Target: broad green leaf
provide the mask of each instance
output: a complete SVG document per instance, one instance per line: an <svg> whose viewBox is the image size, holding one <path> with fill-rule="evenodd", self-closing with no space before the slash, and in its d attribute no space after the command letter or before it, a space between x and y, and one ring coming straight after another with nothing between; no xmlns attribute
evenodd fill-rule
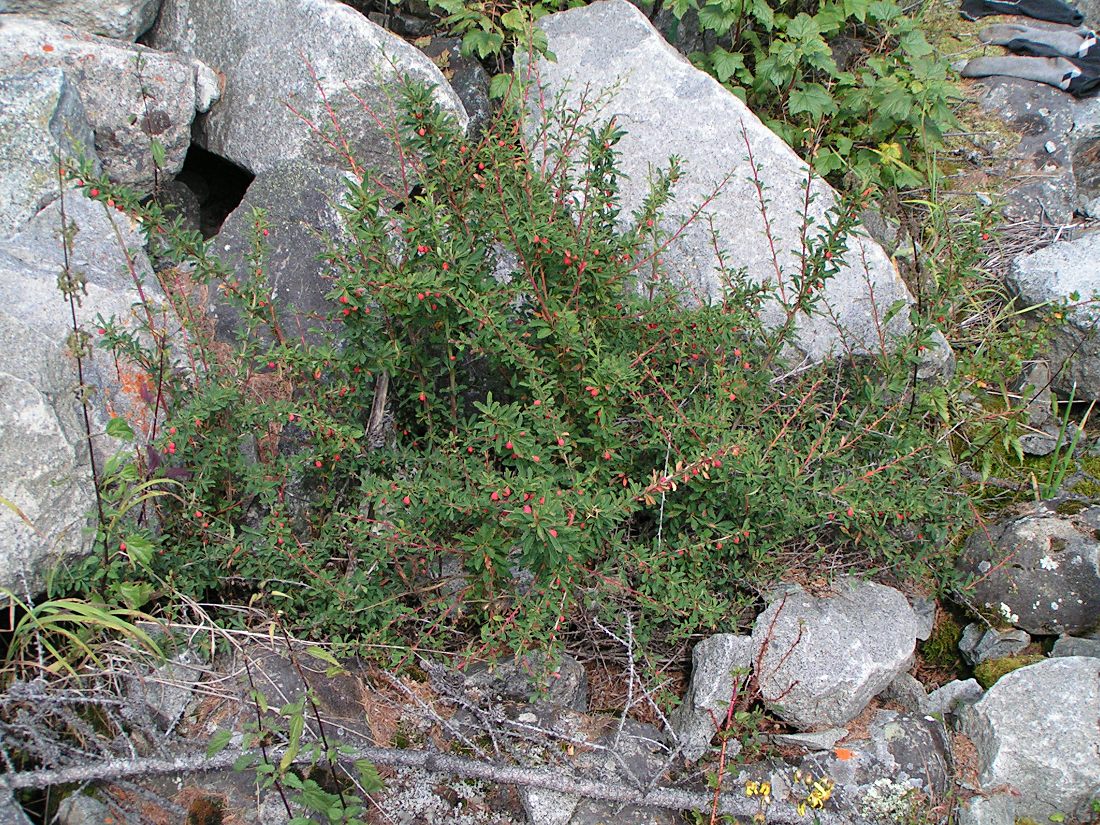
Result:
<svg viewBox="0 0 1100 825"><path fill-rule="evenodd" d="M818 120L827 115L834 115L838 110L837 105L828 91L820 84L812 83L791 92L788 101L788 112L792 115L804 113L810 115L814 120Z"/></svg>
<svg viewBox="0 0 1100 825"><path fill-rule="evenodd" d="M113 438L128 441L132 441L135 435L132 428L128 422L120 416L115 416L109 421L106 428L106 433Z"/></svg>
<svg viewBox="0 0 1100 825"><path fill-rule="evenodd" d="M736 52L732 53L720 47L716 47L711 54L711 58L715 76L720 82L725 83L737 72L745 68L744 55Z"/></svg>
<svg viewBox="0 0 1100 825"><path fill-rule="evenodd" d="M151 540L144 536L137 534L126 536L123 542L125 545L125 552L132 563L143 568L147 568L151 562L155 547Z"/></svg>
<svg viewBox="0 0 1100 825"><path fill-rule="evenodd" d="M805 13L800 13L789 22L786 28L786 34L788 38L805 42L820 38L820 29L816 20Z"/></svg>
<svg viewBox="0 0 1100 825"><path fill-rule="evenodd" d="M137 610L148 603L156 591L153 585L146 583L123 582L118 585L118 591L121 598L128 608Z"/></svg>
<svg viewBox="0 0 1100 825"><path fill-rule="evenodd" d="M705 31L712 31L723 34L729 31L736 22L737 15L727 4L719 2L709 2L698 13L700 27Z"/></svg>
<svg viewBox="0 0 1100 825"><path fill-rule="evenodd" d="M528 18L524 8L515 8L502 15L500 19L502 24L506 29L517 32L521 32L525 31L528 25Z"/></svg>

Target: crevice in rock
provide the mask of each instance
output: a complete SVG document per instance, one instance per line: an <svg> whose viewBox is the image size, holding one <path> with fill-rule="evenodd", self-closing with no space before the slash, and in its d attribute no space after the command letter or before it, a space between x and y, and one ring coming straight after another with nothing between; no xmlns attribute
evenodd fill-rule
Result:
<svg viewBox="0 0 1100 825"><path fill-rule="evenodd" d="M193 142L189 149L182 169L176 177L176 181L182 184L193 193L197 201L198 227L204 238L210 238L217 234L229 214L238 207L255 177L250 172L222 157L203 148Z"/></svg>

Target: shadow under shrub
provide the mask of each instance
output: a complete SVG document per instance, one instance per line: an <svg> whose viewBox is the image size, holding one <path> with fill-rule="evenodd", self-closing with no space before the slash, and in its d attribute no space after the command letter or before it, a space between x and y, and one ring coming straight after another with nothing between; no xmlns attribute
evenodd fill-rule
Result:
<svg viewBox="0 0 1100 825"><path fill-rule="evenodd" d="M411 88L404 92L400 147L414 169L403 192L384 191L361 178L350 184L342 209L350 232L328 255L333 313L341 332L318 345L284 337L264 274L264 216L255 215L255 243L247 271L227 273L188 235L135 204L160 255L188 260L191 282L217 289L241 311L242 328L232 347L214 341L199 323L192 328L195 370L164 376L172 420L140 461L146 474L188 475L182 492L157 502L162 530L146 569L152 577L197 598L280 610L292 633L352 643L502 650L554 644L575 607L633 611L639 637L735 626L763 588L781 578L810 581L844 570L925 577L966 519L965 501L956 495L949 445L933 405L910 379L921 331L874 363L836 363L792 371L782 355L790 328L762 329L758 309L770 296L741 273L729 272L723 301L690 310L655 264L666 239L656 234L657 219L680 173L674 159L637 215L619 214L615 124L585 131L580 112L566 113L554 146L527 146L518 117L505 111L478 142L470 142L432 106L428 92ZM818 289L842 261L849 205L844 205L808 250L789 316L816 311Z"/></svg>

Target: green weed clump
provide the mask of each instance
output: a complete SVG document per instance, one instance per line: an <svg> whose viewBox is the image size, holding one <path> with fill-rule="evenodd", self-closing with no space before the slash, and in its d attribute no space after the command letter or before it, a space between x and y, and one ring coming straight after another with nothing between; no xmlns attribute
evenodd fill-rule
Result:
<svg viewBox="0 0 1100 825"><path fill-rule="evenodd" d="M150 368L182 361L192 368L160 370L153 378L171 413L152 445L134 455L134 480L171 479L165 495L149 502L161 528L154 539L143 533L140 555L116 547L69 578L94 589L143 578L161 583L156 591L124 590L154 600L175 590L208 603L243 604L281 614L289 632L336 642L514 650L555 645L576 611L633 613L639 639L736 625L762 588L781 578L814 579L840 571L928 577L968 518L955 478L939 390L926 392L911 379L932 327L914 316L914 335L878 357L795 370L784 359L792 325L769 331L759 321L762 304L781 299L731 271L721 300L690 310L655 260L667 243L655 227L680 173L673 160L635 215L621 212L615 147L623 133L611 124L586 129L580 111L565 114L560 139L536 151L524 141L518 116L506 110L479 141L468 141L422 89L406 89L400 149L412 166L405 192L385 191L361 177L349 185L342 210L349 232L328 253L332 314L319 319L314 343L285 336L265 275L263 215L255 215L255 245L247 264L230 273L199 240L123 194L115 202L141 216L160 260L186 262L189 288L173 288L181 317L200 317L186 297L215 288L243 319L235 342L216 341L200 322L191 325L191 355L178 360L145 353L105 320L101 341ZM791 319L818 311L820 287L838 271L857 204L845 203L813 240L784 303Z"/></svg>

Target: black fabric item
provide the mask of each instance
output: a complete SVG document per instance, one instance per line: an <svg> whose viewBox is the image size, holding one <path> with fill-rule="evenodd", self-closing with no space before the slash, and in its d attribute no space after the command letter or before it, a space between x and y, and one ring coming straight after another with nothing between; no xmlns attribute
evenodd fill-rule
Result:
<svg viewBox="0 0 1100 825"><path fill-rule="evenodd" d="M1091 66L1095 70L1100 71L1100 47L1094 46L1084 51L1084 54L1065 54L1050 45L1039 43L1025 39L1016 39L1004 44L1005 48L1017 54L1029 56L1048 57L1064 57L1080 68Z"/></svg>
<svg viewBox="0 0 1100 825"><path fill-rule="evenodd" d="M1070 79L1065 90L1075 97L1081 98L1095 95L1100 89L1100 60L1094 57L1092 62L1085 63L1081 60L1076 58L1066 58L1081 70L1081 74Z"/></svg>
<svg viewBox="0 0 1100 825"><path fill-rule="evenodd" d="M976 77L999 76L1018 78L1043 83L1067 92L1076 97L1085 97L1100 91L1100 68L1096 64L1082 63L1074 59L1063 56L1051 57L1025 56L1004 56L1000 57L981 57L970 60L961 71L962 77Z"/></svg>
<svg viewBox="0 0 1100 825"><path fill-rule="evenodd" d="M960 11L963 17L972 20L991 15L1003 14L1008 15L1020 15L1061 24L1080 25L1084 19L1084 15L1062 0L1017 0L1013 3L1006 0L963 0Z"/></svg>

